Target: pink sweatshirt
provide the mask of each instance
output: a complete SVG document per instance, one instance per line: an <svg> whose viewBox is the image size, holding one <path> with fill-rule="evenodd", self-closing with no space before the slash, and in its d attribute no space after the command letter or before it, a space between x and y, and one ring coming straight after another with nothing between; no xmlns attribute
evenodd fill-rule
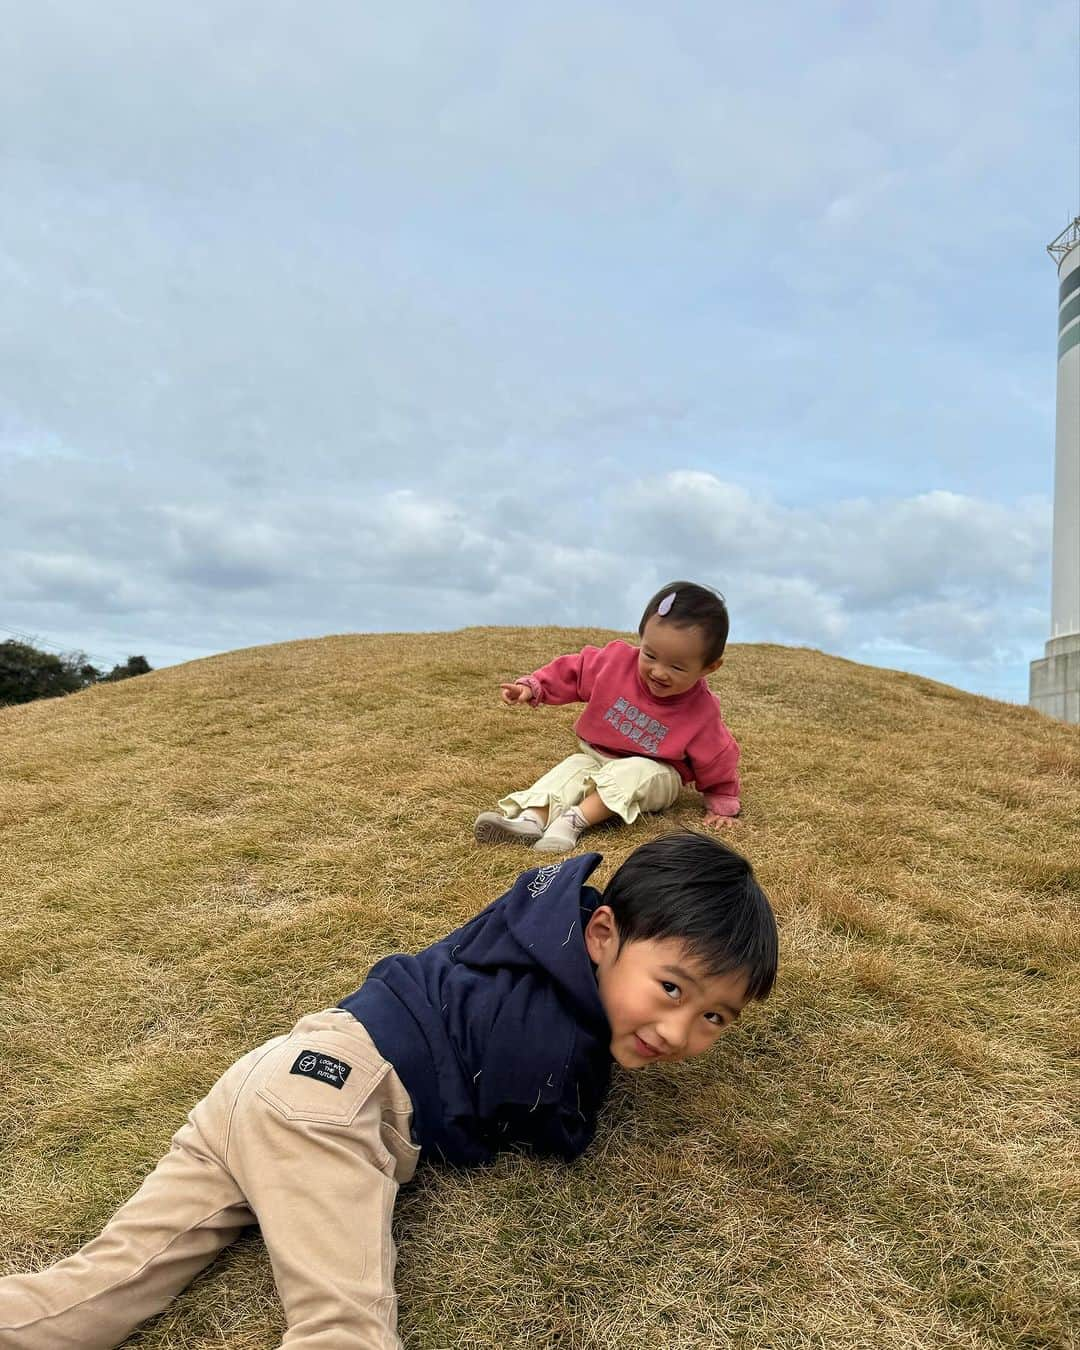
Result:
<svg viewBox="0 0 1080 1350"><path fill-rule="evenodd" d="M683 693L658 700L638 679L638 649L619 639L602 648L587 646L577 653L561 656L518 682L529 686L534 704L560 705L583 700L587 706L573 728L579 737L603 753L616 756L643 755L671 764L685 782L694 782L705 799L707 809L716 815L737 816L740 810L738 764L741 751L722 719L719 701L703 679Z"/></svg>

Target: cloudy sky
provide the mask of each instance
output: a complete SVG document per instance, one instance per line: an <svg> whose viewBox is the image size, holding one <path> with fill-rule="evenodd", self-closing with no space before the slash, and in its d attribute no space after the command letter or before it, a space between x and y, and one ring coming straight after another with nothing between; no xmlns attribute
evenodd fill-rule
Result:
<svg viewBox="0 0 1080 1350"><path fill-rule="evenodd" d="M110 663L141 652L157 667L226 649L325 633L547 623L632 627L654 586L681 574L719 586L730 599L734 640L796 643L933 676L995 697L1026 700L1027 665L1047 639L1057 279L1043 246L1078 212L1076 0L779 0L769 5L598 3L355 3L239 0L198 7L150 0L57 1L8 9L0 68L0 628Z"/></svg>

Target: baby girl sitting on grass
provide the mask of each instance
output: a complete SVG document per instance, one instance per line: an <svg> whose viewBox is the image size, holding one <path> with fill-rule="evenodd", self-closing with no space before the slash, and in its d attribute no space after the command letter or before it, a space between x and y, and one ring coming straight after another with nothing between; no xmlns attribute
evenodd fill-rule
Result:
<svg viewBox="0 0 1080 1350"><path fill-rule="evenodd" d="M705 678L721 666L730 624L724 599L708 587L677 580L662 588L647 604L639 626L640 646L620 640L559 657L530 675L499 687L505 704L559 705L583 700L587 706L575 725L580 750L553 767L528 789L511 793L498 802L498 810L479 814L474 826L477 842L523 841L542 852L563 853L574 848L582 831L616 815L631 824L642 811L659 812L673 805L684 782L693 782L705 798L707 826L727 826L739 812L738 745L722 719L719 702Z"/></svg>

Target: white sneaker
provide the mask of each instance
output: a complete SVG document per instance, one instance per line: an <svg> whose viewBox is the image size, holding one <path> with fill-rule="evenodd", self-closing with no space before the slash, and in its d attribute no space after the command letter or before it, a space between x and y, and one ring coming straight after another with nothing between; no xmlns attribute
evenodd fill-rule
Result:
<svg viewBox="0 0 1080 1350"><path fill-rule="evenodd" d="M551 823L533 846L535 851L554 853L563 853L571 851L578 843L580 835L587 827L584 817L574 808L570 808Z"/></svg>
<svg viewBox="0 0 1080 1350"><path fill-rule="evenodd" d="M566 853L575 848L578 842L577 837L571 838L561 832L553 832L549 830L532 845L534 851L549 853Z"/></svg>
<svg viewBox="0 0 1080 1350"><path fill-rule="evenodd" d="M474 824L474 835L477 842L482 843L515 842L534 844L541 839L544 833L543 827L534 819L521 816L512 819L494 811L480 813Z"/></svg>

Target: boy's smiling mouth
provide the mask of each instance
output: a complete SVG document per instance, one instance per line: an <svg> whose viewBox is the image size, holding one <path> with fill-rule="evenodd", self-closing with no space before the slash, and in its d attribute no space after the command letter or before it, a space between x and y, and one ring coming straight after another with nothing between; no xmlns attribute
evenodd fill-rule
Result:
<svg viewBox="0 0 1080 1350"><path fill-rule="evenodd" d="M633 1040L636 1053L643 1058L651 1059L660 1057L661 1052L657 1049L645 1041L635 1033L633 1033Z"/></svg>

